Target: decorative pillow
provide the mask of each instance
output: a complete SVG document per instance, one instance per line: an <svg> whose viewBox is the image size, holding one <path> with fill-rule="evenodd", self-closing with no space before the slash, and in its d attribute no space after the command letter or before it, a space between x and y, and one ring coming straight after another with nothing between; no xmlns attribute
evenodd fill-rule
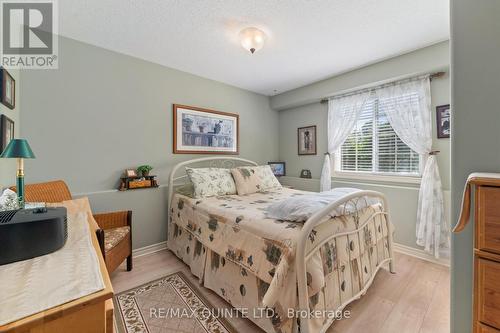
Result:
<svg viewBox="0 0 500 333"><path fill-rule="evenodd" d="M260 177L262 182L261 185L261 189L265 191L266 190L277 189L281 189L282 187L281 183L278 180L274 174L270 166L268 165L261 165L263 166L259 166L252 168L254 169L256 174Z"/></svg>
<svg viewBox="0 0 500 333"><path fill-rule="evenodd" d="M242 195L255 193L261 191L261 178L256 174L254 168L240 167L238 168L231 169L231 172L235 181L238 195Z"/></svg>
<svg viewBox="0 0 500 333"><path fill-rule="evenodd" d="M236 194L236 186L229 169L219 168L186 168L186 171L193 185L194 190L193 195L194 198L200 198L214 196Z"/></svg>
<svg viewBox="0 0 500 333"><path fill-rule="evenodd" d="M232 169L231 172L236 183L237 190L239 195L249 194L259 192L261 192L273 189L279 189L283 187L281 185L274 175L269 165L263 165L265 166L245 167L240 167Z"/></svg>

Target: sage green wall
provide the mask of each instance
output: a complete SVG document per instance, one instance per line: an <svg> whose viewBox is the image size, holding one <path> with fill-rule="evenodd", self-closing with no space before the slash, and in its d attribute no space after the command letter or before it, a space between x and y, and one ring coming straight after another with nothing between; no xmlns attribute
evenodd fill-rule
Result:
<svg viewBox="0 0 500 333"><path fill-rule="evenodd" d="M158 175L160 184L166 184L171 167L182 160L192 159L201 155L172 155L172 103L179 103L240 114L240 156L264 163L278 158L278 113L269 107L269 98L234 87L66 38L61 37L59 41L59 70L23 71L21 84L23 109L21 117L23 135L29 139L37 159L26 163L26 182L35 182L58 178L66 180L74 194L89 195L94 211L132 209L134 216L134 249L163 241L166 237L166 214L167 210L166 187L117 193L118 180L124 170L146 163L155 167L153 173Z"/></svg>
<svg viewBox="0 0 500 333"><path fill-rule="evenodd" d="M9 118L15 122L14 134L16 138L21 138L20 123L21 101L20 76L20 72L17 70L8 70L16 82L15 100L15 108L12 110L0 103L0 114L5 114ZM6 187L11 185L15 182L16 172L16 159L0 159L0 190Z"/></svg>
<svg viewBox="0 0 500 333"><path fill-rule="evenodd" d="M367 66L299 88L271 97L271 108L278 110L282 110L300 106L316 102L323 98L331 95L337 92L366 85L371 85L376 82L390 80L410 74L418 74L441 70L448 68L450 63L449 48L449 41L444 41L428 47Z"/></svg>
<svg viewBox="0 0 500 333"><path fill-rule="evenodd" d="M469 173L479 171L500 172L500 4L499 0L452 0L451 5L452 103L452 205L453 221L457 221L460 210L462 189ZM471 333L472 297L472 251L473 241L472 236L473 222L463 232L452 237L451 289L451 333Z"/></svg>
<svg viewBox="0 0 500 333"><path fill-rule="evenodd" d="M263 163L280 158L286 161L289 175L297 176L301 168L312 169L314 177L319 177L322 160L322 152L326 151L326 107L318 103L303 105L308 101L321 97L310 86L286 94L290 99L280 95L271 98L271 103L283 106L294 104L303 106L279 112L271 110L267 97L107 50L65 38L60 38L60 70L36 71L22 71L21 83L23 111L21 117L23 135L29 139L37 156L36 160L27 162L26 171L28 183L58 178L65 179L75 195L88 195L95 211L130 209L134 210L134 249L166 240L166 187L121 193L115 190L123 170L144 163L152 164L161 184L165 185L171 167L180 161L198 156L172 154L172 102L205 107L240 114L241 156ZM336 77L313 85L322 91L334 92L405 75L446 69L448 65L448 43L445 42ZM414 221L407 222L409 212L416 211L417 185L373 183L338 180L336 186L352 186L380 190L390 197L397 228L396 241L414 247ZM298 158L296 150L296 127L311 124L318 125L318 156ZM433 82L434 104L448 104L448 77ZM441 150L440 161L444 187L449 188L448 172L444 171L449 163L448 140L440 140L435 147Z"/></svg>
<svg viewBox="0 0 500 333"><path fill-rule="evenodd" d="M301 169L311 169L313 178L319 179L324 157L323 153L327 151L327 104L314 103L281 110L279 116L279 156L281 160L286 162L288 177L298 177ZM337 89L342 90L355 88L370 82L377 82L387 80L389 74L393 77L400 77L417 73L430 72L440 69L448 70L449 60L449 43L445 42L359 69L351 73L347 73L322 82L320 87L316 84L297 89L293 92L275 96L271 100L272 104L281 106L299 104L318 99L317 88L334 94ZM351 179L334 179L333 186L354 187L379 191L386 194L389 200L393 222L396 226L395 241L406 246L417 248L415 235L417 206L419 185L371 181ZM450 82L449 77L447 73L444 77L433 80L431 84L433 118L433 148L441 151L438 160L445 196L446 207L449 208L450 172L450 139L437 139L435 119L435 106L450 103ZM297 151L297 127L317 125L317 144L318 154L311 156L298 156ZM291 185L315 190L319 190L319 182L307 182L287 177L282 180Z"/></svg>

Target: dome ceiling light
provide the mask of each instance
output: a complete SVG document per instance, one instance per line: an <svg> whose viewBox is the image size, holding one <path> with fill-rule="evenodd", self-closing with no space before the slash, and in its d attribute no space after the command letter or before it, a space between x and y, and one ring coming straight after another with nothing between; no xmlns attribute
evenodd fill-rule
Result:
<svg viewBox="0 0 500 333"><path fill-rule="evenodd" d="M239 33L241 44L245 49L250 51L252 54L261 49L264 45L266 38L266 34L261 30L257 28L253 27L249 27L244 29Z"/></svg>

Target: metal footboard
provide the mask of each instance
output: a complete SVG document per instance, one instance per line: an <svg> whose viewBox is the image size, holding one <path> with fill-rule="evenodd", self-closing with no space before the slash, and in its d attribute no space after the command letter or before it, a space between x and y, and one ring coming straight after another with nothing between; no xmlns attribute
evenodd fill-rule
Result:
<svg viewBox="0 0 500 333"><path fill-rule="evenodd" d="M393 240L387 200L382 193L374 191L360 191L347 195L330 204L320 211L311 216L305 223L297 240L297 250L295 260L298 288L299 306L299 310L310 313L306 271L306 266L307 260L327 242L339 237L358 233L371 221L379 215L384 215L388 232L388 245L389 257L379 262L369 281L364 286L360 292L339 306L335 311L342 311L348 304L362 296L370 286L377 272L385 263L389 262L389 268L391 273L395 272L394 267ZM329 221L325 217L330 216L332 211L344 205L350 201L367 197L376 198L382 202L384 211L375 213L365 221L359 224L356 230L331 235L315 246L306 253L306 242L310 234L314 228L323 223ZM317 333L319 332L309 332L308 318L300 318L300 333ZM320 332L325 332L336 318L330 318L325 324Z"/></svg>

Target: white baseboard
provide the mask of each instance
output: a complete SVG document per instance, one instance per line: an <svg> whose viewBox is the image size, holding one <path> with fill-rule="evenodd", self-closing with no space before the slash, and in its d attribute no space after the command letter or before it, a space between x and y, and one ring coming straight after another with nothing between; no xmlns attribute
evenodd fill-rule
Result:
<svg viewBox="0 0 500 333"><path fill-rule="evenodd" d="M443 258L437 259L423 250L396 243L394 243L394 251L410 256L417 258L434 263L445 266L449 267L450 266L450 262L449 258Z"/></svg>
<svg viewBox="0 0 500 333"><path fill-rule="evenodd" d="M139 257L161 251L167 249L167 243L168 242L165 241L158 243L147 246L133 250L132 254L134 258Z"/></svg>

